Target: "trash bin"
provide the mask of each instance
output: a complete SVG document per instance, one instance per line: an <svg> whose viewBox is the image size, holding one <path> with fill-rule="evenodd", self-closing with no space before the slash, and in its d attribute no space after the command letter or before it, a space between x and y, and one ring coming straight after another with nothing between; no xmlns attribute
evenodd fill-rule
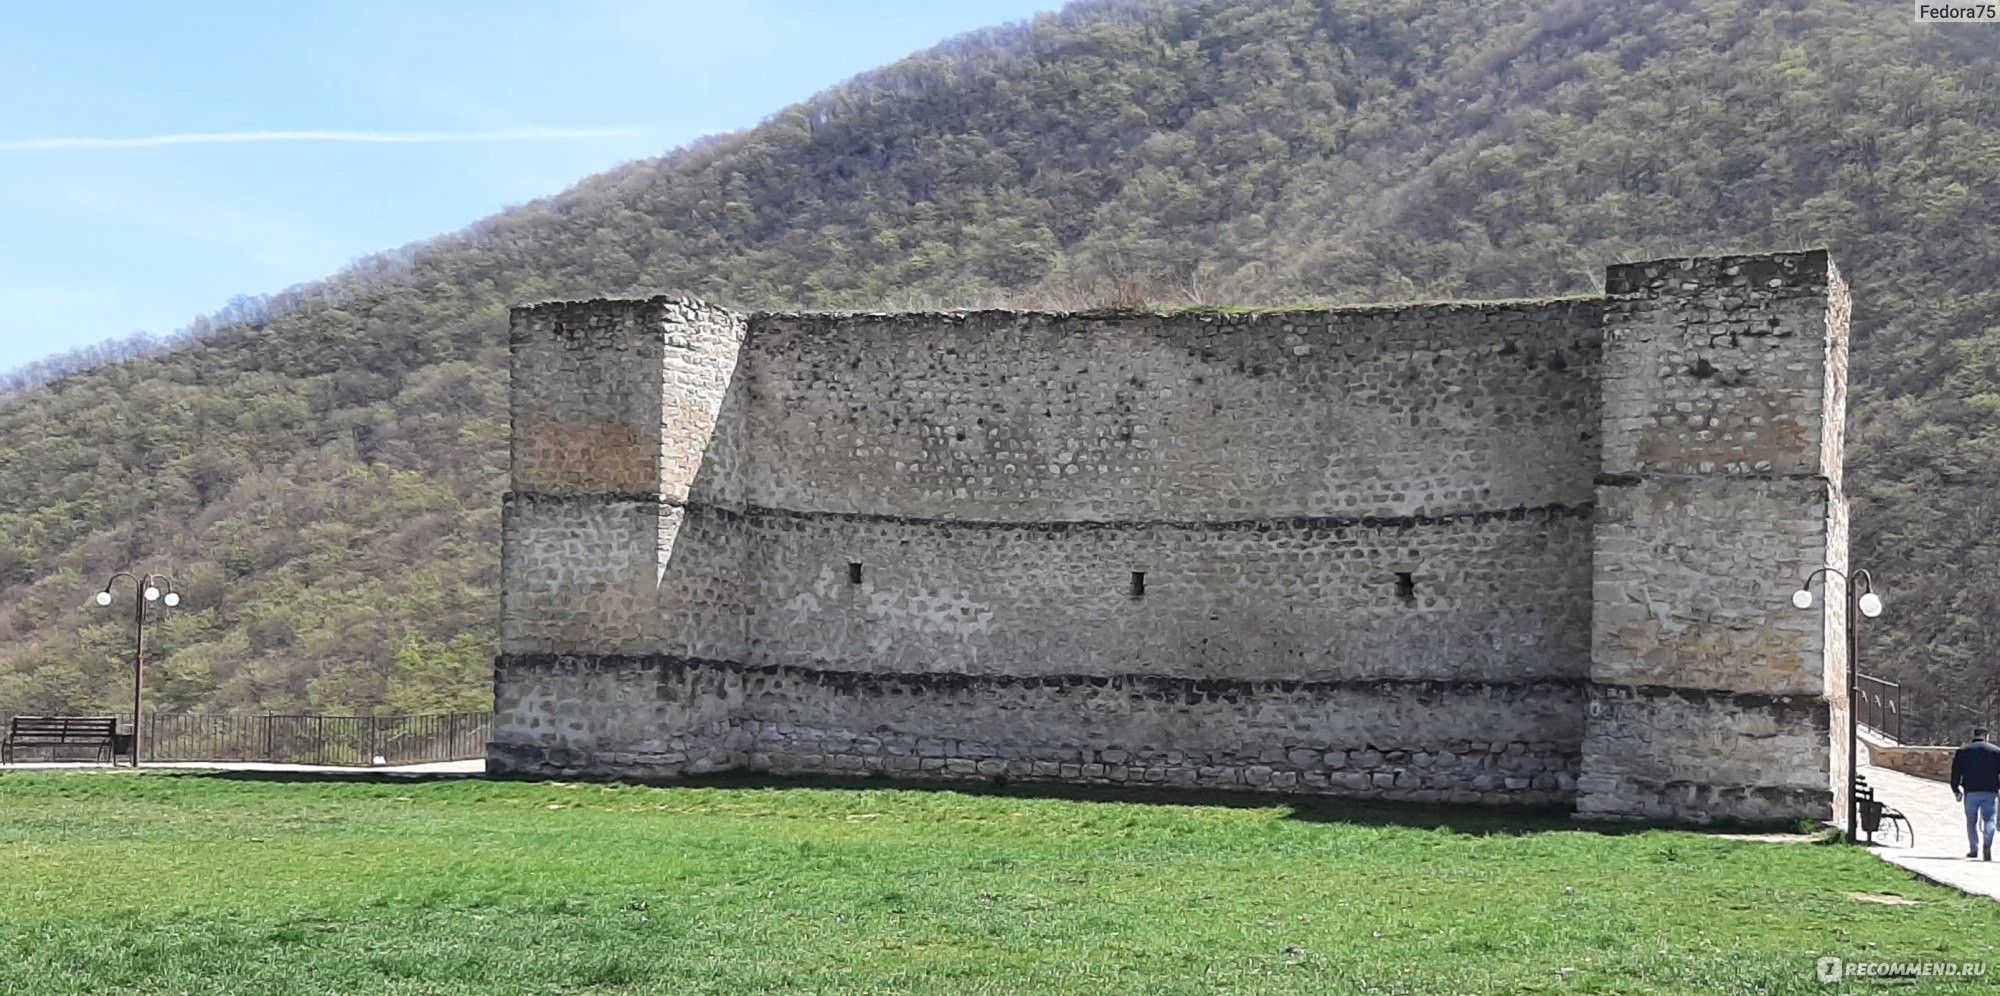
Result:
<svg viewBox="0 0 2000 996"><path fill-rule="evenodd" d="M1861 830L1871 836L1880 829L1885 807L1882 803L1873 799L1858 800L1858 816Z"/></svg>

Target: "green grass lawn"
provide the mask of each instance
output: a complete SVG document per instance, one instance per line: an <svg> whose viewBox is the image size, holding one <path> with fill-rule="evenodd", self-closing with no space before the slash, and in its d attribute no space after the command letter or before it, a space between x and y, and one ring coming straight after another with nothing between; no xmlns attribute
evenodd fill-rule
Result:
<svg viewBox="0 0 2000 996"><path fill-rule="evenodd" d="M245 775L18 771L0 780L0 993L751 993L1675 992L1984 991L1991 986L1920 979L1820 985L1812 966L1823 953L1859 960L1990 962L2000 984L2000 904L1924 884L1854 848L1814 844L1741 842L1676 832L1599 833L1573 829L1561 814L1507 816L1447 807L1293 806L1260 801L1197 805L862 788L640 787L477 781L269 780ZM1915 906L1856 901L1854 892L1909 897Z"/></svg>

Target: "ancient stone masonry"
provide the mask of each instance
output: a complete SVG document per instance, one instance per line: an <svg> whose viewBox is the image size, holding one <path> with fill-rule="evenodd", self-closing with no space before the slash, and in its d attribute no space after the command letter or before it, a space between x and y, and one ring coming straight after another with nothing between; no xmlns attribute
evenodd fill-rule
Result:
<svg viewBox="0 0 2000 996"><path fill-rule="evenodd" d="M1841 485L1848 291L1823 253L1622 265L1607 271L1602 468L1598 476L1590 707L1578 812L1611 817L1693 818L1720 811L1753 820L1825 815L1838 772L1829 703L1841 703L1845 682L1843 602L1811 615L1786 609L1777 587L1823 564L1846 567L1846 507Z"/></svg>
<svg viewBox="0 0 2000 996"><path fill-rule="evenodd" d="M1846 559L1840 472L1847 292L1822 252L1626 264L1610 269L1603 298L1239 313L750 315L668 298L538 305L514 312L513 485L504 502L503 607L492 771L657 779L723 769L1244 789L1428 801L1573 804L1589 817L1701 820L1831 816L1836 763L1828 694L1845 680L1833 614L1792 610L1786 596L1805 570Z"/></svg>

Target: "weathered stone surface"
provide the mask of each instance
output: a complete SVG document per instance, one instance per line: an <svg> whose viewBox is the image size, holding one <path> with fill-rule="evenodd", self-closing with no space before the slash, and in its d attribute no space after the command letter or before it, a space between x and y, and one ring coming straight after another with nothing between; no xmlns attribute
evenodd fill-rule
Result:
<svg viewBox="0 0 2000 996"><path fill-rule="evenodd" d="M1786 594L1818 566L1846 566L1845 501L1839 486L1844 417L1847 292L1824 252L1635 263L1610 269L1605 317L1603 459L1596 502L1590 712L1577 810L1591 817L1682 820L1826 818L1835 812L1836 744L1828 707L1845 682L1841 585L1811 613L1791 608Z"/></svg>
<svg viewBox="0 0 2000 996"><path fill-rule="evenodd" d="M1399 751L1356 750L1349 770L1384 798L1409 798L1412 791L1469 783L1499 770L1552 776L1531 799L1544 803L1565 798L1552 777L1577 772L1583 688L1573 680L1475 686L1444 683L1238 681L1147 676L1011 676L831 671L654 656L504 655L498 664L503 713L511 718L513 739L557 758L550 770L573 776L600 768L623 776L663 778L756 745L743 764L757 770L818 771L876 766L883 753L924 759L918 771L1038 780L1126 781L1131 768L1184 773L1197 782L1298 791L1329 784L1302 778L1347 744L1443 743L1456 747L1451 760L1420 769L1388 759ZM1052 760L1004 762L999 741L1034 739ZM912 711L922 714L926 728L951 730L950 739L881 732L908 723ZM1462 739L1467 728L1521 738L1477 743ZM1081 729L1074 719L1087 708L1095 718ZM1287 745L1272 753L1264 741Z"/></svg>
<svg viewBox="0 0 2000 996"><path fill-rule="evenodd" d="M1698 819L1761 814L1826 790L1828 734L1753 777L1716 754L1717 739L1760 728L1756 694L1825 707L1827 615L1789 610L1787 578L1846 554L1838 443L1844 370L1845 290L1821 253L1615 266L1606 298L1225 314L741 315L674 298L534 306L514 313L514 482L505 507L496 771L655 778L729 768L1330 793L1420 801L1545 802L1595 796L1588 813ZM1727 694L1675 712L1643 694L1614 717L1586 706L1654 686ZM1631 764L1591 759L1643 740Z"/></svg>
<svg viewBox="0 0 2000 996"><path fill-rule="evenodd" d="M1886 738L1870 733L1864 728L1860 734L1861 746L1865 753L1866 762L1875 766L1938 781L1948 781L1957 747L1951 746L1914 746L1898 744Z"/></svg>
<svg viewBox="0 0 2000 996"><path fill-rule="evenodd" d="M747 487L751 503L778 509L959 522L1237 522L1327 516L1400 518L1588 503L1597 459L1598 363L1603 301L1571 300L1546 303L1475 303L1217 315L1193 313L1109 317L1004 312L892 315L761 315L750 318Z"/></svg>
<svg viewBox="0 0 2000 996"><path fill-rule="evenodd" d="M1590 509L1566 506L1449 518L1422 525L1375 524L1353 519L1268 519L1237 523L967 523L767 511L731 519L748 553L742 585L760 611L746 617L749 662L863 670L938 670L1007 673L1148 673L1249 678L1499 680L1582 676L1587 665ZM1410 567L1419 595L1402 599L1391 567ZM711 534L722 529L716 514L691 509L689 519ZM1130 596L1130 572L1146 571L1145 597ZM1539 592L1544 597L1516 601L1491 598L1491 592ZM704 571L687 583L711 589L720 583ZM863 583L849 583L850 563L863 564ZM690 550L691 565L708 559Z"/></svg>

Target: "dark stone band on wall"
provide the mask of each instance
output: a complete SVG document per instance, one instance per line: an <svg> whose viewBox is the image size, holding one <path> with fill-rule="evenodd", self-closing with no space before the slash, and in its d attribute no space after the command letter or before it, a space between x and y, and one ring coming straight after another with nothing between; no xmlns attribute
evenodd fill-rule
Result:
<svg viewBox="0 0 2000 996"><path fill-rule="evenodd" d="M1020 675L937 672L893 672L811 668L670 655L518 654L501 654L496 663L497 669L565 673L600 671L659 671L663 677L695 671L722 672L745 676L791 677L843 691L880 694L888 685L928 692L953 692L984 688L1068 689L1085 687L1130 690L1162 698L1206 699L1318 693L1391 690L1425 695L1454 696L1492 692L1526 695L1582 691L1591 684L1584 678L1559 677L1498 681L1391 678L1325 680L1197 678L1144 674L1092 674L1072 673Z"/></svg>
<svg viewBox="0 0 2000 996"><path fill-rule="evenodd" d="M1808 693L1784 695L1649 684L1630 685L1587 682L1590 708L1595 711L1622 701L1643 701L1649 704L1667 700L1686 705L1743 712L1770 712L1779 722L1804 724L1822 730L1831 730L1831 720L1824 695Z"/></svg>
<svg viewBox="0 0 2000 996"><path fill-rule="evenodd" d="M1595 474L1594 483L1601 487L1637 487L1649 481L1706 481L1715 479L1717 475L1709 474L1679 473L1649 470L1643 474L1624 472L1606 472ZM1829 478L1823 474L1815 472L1780 473L1751 473L1733 472L1726 475L1729 479L1739 481L1783 482L1798 481L1828 482Z"/></svg>
<svg viewBox="0 0 2000 996"><path fill-rule="evenodd" d="M597 671L654 670L666 675L695 671L719 671L742 675L787 676L849 691L878 692L888 683L928 691L960 691L981 688L1122 688L1168 697L1189 697L1397 690L1449 696L1491 691L1532 694L1581 689L1592 702L1671 699L1690 705L1727 707L1740 710L1771 710L1830 729L1823 695L1781 695L1660 685L1618 685L1567 677L1495 681L1395 678L1314 680L1278 679L1196 678L1134 673L1110 674L1059 673L1030 675L978 674L948 672L892 672L754 664L739 661L671 655L625 655L518 653L499 655L497 669L562 673Z"/></svg>
<svg viewBox="0 0 2000 996"><path fill-rule="evenodd" d="M659 493L552 494L528 492L507 492L502 501L522 501L620 503L654 503L699 514L738 519L783 519L795 521L824 521L993 530L1073 531L1167 529L1220 532L1331 529L1407 529L1419 527L1515 521L1589 520L1594 515L1594 502L1564 503L1425 515L1338 515L1286 516L1224 520L988 520L906 516L889 514L782 509L758 505L736 507L705 502L677 500Z"/></svg>

